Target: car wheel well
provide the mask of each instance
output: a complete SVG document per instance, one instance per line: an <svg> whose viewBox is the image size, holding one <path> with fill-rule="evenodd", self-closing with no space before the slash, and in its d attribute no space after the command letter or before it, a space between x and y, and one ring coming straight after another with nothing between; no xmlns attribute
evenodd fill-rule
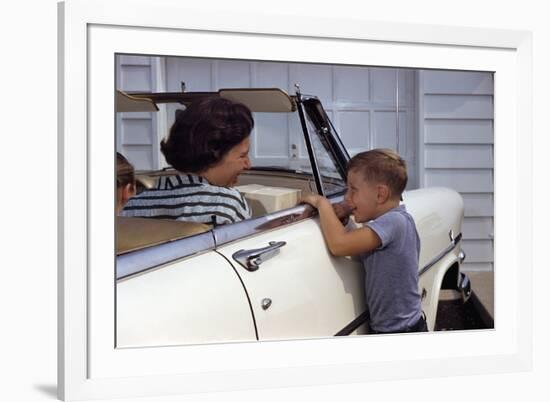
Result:
<svg viewBox="0 0 550 402"><path fill-rule="evenodd" d="M441 285L441 289L457 289L459 281L459 266L458 262L455 262L446 272L442 281Z"/></svg>

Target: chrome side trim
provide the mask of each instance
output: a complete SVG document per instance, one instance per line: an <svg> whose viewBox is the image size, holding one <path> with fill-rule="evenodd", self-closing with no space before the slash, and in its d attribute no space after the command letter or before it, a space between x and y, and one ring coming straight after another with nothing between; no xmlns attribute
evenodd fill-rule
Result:
<svg viewBox="0 0 550 402"><path fill-rule="evenodd" d="M253 219L243 221L229 225L222 225L213 229L213 234L216 246L218 247L236 240L292 223L306 219L312 216L316 213L309 207L305 205L298 205L298 206L288 209Z"/></svg>
<svg viewBox="0 0 550 402"><path fill-rule="evenodd" d="M236 240L310 218L317 215L317 211L306 205L302 204L295 207L260 217L239 222L234 224L219 226L207 232L128 253L117 256L116 261L116 279L119 280L195 254L209 250L214 250L218 247ZM329 198L332 203L343 201L343 195Z"/></svg>
<svg viewBox="0 0 550 402"><path fill-rule="evenodd" d="M218 226L212 230L216 247L229 243L236 240L256 234L310 218L317 215L317 211L305 204L301 204L291 208L260 217L239 222L234 224ZM343 201L345 195L340 195L329 197L330 203L337 203Z"/></svg>
<svg viewBox="0 0 550 402"><path fill-rule="evenodd" d="M201 252L208 250L213 250L215 247L214 237L211 231L158 245L120 255L116 259L116 279L120 280L136 274L144 272L170 262Z"/></svg>
<svg viewBox="0 0 550 402"><path fill-rule="evenodd" d="M462 237L462 233L459 233L458 235L451 240L451 242L447 248L441 252L433 259L427 264L419 271L419 276L423 275L425 273L438 262L446 255L455 248L460 241Z"/></svg>
<svg viewBox="0 0 550 402"><path fill-rule="evenodd" d="M461 251L460 251L458 256L460 263L463 263L466 258L466 256L465 252L461 249Z"/></svg>

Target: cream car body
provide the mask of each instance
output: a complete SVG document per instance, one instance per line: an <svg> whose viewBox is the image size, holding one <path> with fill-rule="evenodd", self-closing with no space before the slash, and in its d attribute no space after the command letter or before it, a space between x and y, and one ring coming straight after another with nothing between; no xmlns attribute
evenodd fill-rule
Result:
<svg viewBox="0 0 550 402"><path fill-rule="evenodd" d="M294 204L301 191L314 191L325 194L333 202L342 201L345 188L343 168L349 157L317 100L306 106L300 94L290 97L280 90L224 90L207 96L223 96L243 102L254 111L279 111L300 114L312 165L312 173L269 169L254 169L241 176L239 185L254 210L252 219L229 225L213 227L187 222L154 222L144 219L120 218L117 227L118 250L117 263L117 347L151 346L221 342L308 338L365 333L364 271L359 258L333 257L326 248L316 214L307 206ZM449 287L461 290L466 298L469 294L469 282L459 269L464 256L460 249L461 230L464 208L460 194L445 188L427 188L404 193L404 203L415 220L421 239L421 251L419 265L419 289L429 329L434 330L440 289ZM158 102L187 99L184 94L139 94L127 97L119 93L119 107L125 110L142 110L140 103L152 109L149 99ZM323 159L331 159L336 167L328 176L320 167ZM150 172L141 176L144 182L152 182L156 176L175 172ZM321 145L327 155L319 155ZM317 134L319 138L317 145L312 140Z"/></svg>

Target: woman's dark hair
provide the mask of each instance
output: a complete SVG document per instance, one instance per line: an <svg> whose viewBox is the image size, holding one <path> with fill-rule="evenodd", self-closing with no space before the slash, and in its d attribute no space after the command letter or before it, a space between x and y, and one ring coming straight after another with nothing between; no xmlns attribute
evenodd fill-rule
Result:
<svg viewBox="0 0 550 402"><path fill-rule="evenodd" d="M135 174L133 165L121 154L117 151L117 187L123 187L129 184L135 184Z"/></svg>
<svg viewBox="0 0 550 402"><path fill-rule="evenodd" d="M222 98L210 98L191 103L184 111L176 114L176 119L170 130L168 138L161 141L161 150L167 162L178 171L183 172L196 173L201 172L215 165L235 146L249 136L254 124L251 112L245 105Z"/></svg>

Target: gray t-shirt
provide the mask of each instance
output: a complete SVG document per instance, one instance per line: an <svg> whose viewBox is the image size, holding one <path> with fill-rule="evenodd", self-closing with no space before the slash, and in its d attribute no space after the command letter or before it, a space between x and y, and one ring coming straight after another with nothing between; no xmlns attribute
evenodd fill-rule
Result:
<svg viewBox="0 0 550 402"><path fill-rule="evenodd" d="M406 210L403 204L365 224L378 234L381 240L381 246L371 252L362 254L362 259L366 274L365 283L366 302L370 313L370 325L374 330L382 332L390 332L403 330L408 326L414 325L419 319L421 315L421 301L418 289L418 261L420 249L420 241L413 218Z"/></svg>

